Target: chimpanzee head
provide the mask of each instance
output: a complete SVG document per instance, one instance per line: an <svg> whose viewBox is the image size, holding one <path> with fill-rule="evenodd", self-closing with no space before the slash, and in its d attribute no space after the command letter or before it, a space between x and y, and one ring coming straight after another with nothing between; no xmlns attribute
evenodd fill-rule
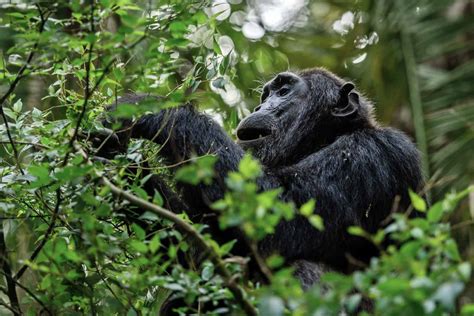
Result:
<svg viewBox="0 0 474 316"><path fill-rule="evenodd" d="M263 164L268 166L287 165L293 163L306 156L335 141L338 136L349 133L362 128L372 128L376 125L371 114L371 104L355 91L354 83L347 82L327 71L322 69L312 69L296 73L284 72L279 74L265 85L261 97L261 102L249 116L242 120L237 128L238 143L245 149L250 149L256 157L260 159Z"/></svg>

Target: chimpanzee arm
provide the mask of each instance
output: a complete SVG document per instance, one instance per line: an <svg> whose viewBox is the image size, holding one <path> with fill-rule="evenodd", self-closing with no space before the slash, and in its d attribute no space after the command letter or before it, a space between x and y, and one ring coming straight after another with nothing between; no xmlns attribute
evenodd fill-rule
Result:
<svg viewBox="0 0 474 316"><path fill-rule="evenodd" d="M321 231L316 230L305 217L299 216L290 221L280 223L273 234L264 239L260 246L260 250L267 255L273 252L277 252L290 261L300 259L323 261L341 269L347 269L347 255L359 261L366 262L377 253L377 249L370 243L361 238L349 235L346 230L350 226L359 226L371 233L375 232L389 215L392 209L392 203L397 195L400 196L400 208L405 209L409 206L408 187L418 191L423 180L419 170L419 157L415 146L402 133L387 129L383 130L373 129L342 136L332 144L301 161L296 165L280 170L279 177L285 190L283 198L294 201L296 205L301 205L311 198L316 200L315 213L323 218L325 229Z"/></svg>
<svg viewBox="0 0 474 316"><path fill-rule="evenodd" d="M185 161L193 156L200 156L208 154L216 155L218 159L215 166L215 179L212 185L206 186L200 185L193 189L187 186L183 193L187 204L197 203L196 198L201 198L203 203L207 205L223 197L225 190L225 184L224 180L228 172L237 170L239 162L244 154L243 149L233 141L219 125L210 117L197 111L191 106L183 106L173 109L160 111L159 113L147 115L141 118L133 125L131 137L149 139L161 145L160 156L164 157L171 164L176 164ZM261 179L261 186L266 189L278 187L276 179L268 176Z"/></svg>

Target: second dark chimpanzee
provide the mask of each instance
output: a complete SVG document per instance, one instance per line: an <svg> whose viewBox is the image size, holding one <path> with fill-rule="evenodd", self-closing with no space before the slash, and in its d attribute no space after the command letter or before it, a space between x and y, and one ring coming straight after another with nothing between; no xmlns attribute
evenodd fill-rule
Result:
<svg viewBox="0 0 474 316"><path fill-rule="evenodd" d="M180 198L187 206L194 221L207 221L211 229L217 229L215 216L206 216L213 212L209 208L210 203L222 198L225 191L224 179L229 171L236 170L245 150L249 150L262 164L264 173L257 181L262 191L282 187L281 198L299 206L313 198L317 201L315 212L323 218L325 227L323 231L316 230L303 216L297 216L292 220L279 223L275 232L260 242L259 250L264 257L276 252L284 257L287 263L308 267L312 264L301 264L302 260L324 264L343 273L351 270L351 262L366 262L378 252L367 240L346 233L349 226L359 226L371 233L375 232L392 211L395 199L399 197L397 210L405 210L409 205L408 189L420 190L423 184L418 152L414 145L403 133L391 128L380 127L372 116L372 104L359 94L352 83L345 81L323 69L313 69L299 72L285 72L279 74L264 86L260 104L253 113L241 121L237 129L237 142L233 141L217 123L191 106L184 106L143 116L134 122L128 122L122 131L117 132L116 143L105 147L108 152L123 151L130 137L149 139L163 146L159 154L172 164L187 160L193 155L215 154L218 158L215 168L216 178L212 184L194 186L179 184ZM305 287L314 281L314 275L296 272ZM131 96L123 98L120 102L132 103L140 101L143 97Z"/></svg>

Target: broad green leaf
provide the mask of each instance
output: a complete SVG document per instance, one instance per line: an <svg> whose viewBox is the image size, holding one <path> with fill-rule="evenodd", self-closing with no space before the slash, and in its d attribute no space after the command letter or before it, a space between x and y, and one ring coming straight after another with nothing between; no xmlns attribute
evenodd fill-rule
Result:
<svg viewBox="0 0 474 316"><path fill-rule="evenodd" d="M17 113L21 113L21 112L23 105L22 101L23 100L19 99L13 104L13 111Z"/></svg>
<svg viewBox="0 0 474 316"><path fill-rule="evenodd" d="M129 243L132 248L137 251L141 253L145 253L148 252L148 248L146 244L143 242L136 240L131 240Z"/></svg>
<svg viewBox="0 0 474 316"><path fill-rule="evenodd" d="M427 216L428 221L433 222L431 223L439 222L441 219L444 213L443 202L437 202L433 206L432 205L428 211Z"/></svg>
<svg viewBox="0 0 474 316"><path fill-rule="evenodd" d="M411 200L413 207L417 210L421 212L425 212L426 210L426 202L418 195L410 189L409 190L409 196Z"/></svg>

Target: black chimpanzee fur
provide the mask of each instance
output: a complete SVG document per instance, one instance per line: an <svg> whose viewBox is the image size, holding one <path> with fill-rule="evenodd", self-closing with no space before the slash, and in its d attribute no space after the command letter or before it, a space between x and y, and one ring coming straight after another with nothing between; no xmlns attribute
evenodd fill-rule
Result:
<svg viewBox="0 0 474 316"><path fill-rule="evenodd" d="M262 162L264 173L258 181L261 190L283 187L282 200L293 201L298 207L313 197L316 201L315 212L323 218L325 229L321 231L317 230L302 216L296 216L292 221L282 221L277 227L275 232L259 243L259 250L264 257L276 252L283 256L289 264L298 261L297 267L311 267L316 265L301 264L301 260L326 264L333 269L344 272L351 271L351 262L366 262L378 252L367 240L347 234L347 227L356 225L373 234L390 214L397 195L399 199L397 211L406 209L409 205L408 189L420 190L423 184L418 152L413 143L401 132L391 128L380 127L372 115L372 105L356 91L353 84L344 81L326 70L313 69L295 73L287 72L279 74L264 86L261 103L254 112L242 121L237 129L238 142L234 142L215 121L190 106L184 106L144 116L117 134L118 147L125 148L129 138L146 138L163 146L159 154L172 164L188 159L193 155L217 154L218 158L215 168L217 176L213 184L193 186L180 184L181 197L195 221L205 221L218 233L215 217L203 216L210 213L209 204L221 198L225 191L224 179L229 171L235 170L246 149ZM314 282L317 274L296 271L306 288ZM119 101L129 103L138 102L144 97L130 96Z"/></svg>

